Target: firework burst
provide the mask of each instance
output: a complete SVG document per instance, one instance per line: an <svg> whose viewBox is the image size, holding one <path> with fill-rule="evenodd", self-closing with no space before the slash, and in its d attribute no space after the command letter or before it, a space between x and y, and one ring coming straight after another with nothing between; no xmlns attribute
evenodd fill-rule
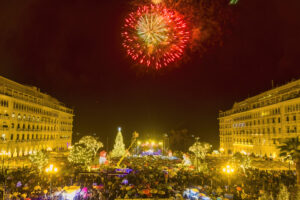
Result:
<svg viewBox="0 0 300 200"><path fill-rule="evenodd" d="M224 38L231 34L232 28L237 22L237 17L234 8L236 7L228 6L229 1L230 5L235 4L239 1L237 0L219 0L215 1L209 0L131 0L129 5L136 7L149 4L155 4L166 7L180 13L184 16L184 19L188 25L188 29L190 33L189 38L188 45L185 50L184 59L187 60L192 56L197 53L197 56L201 57L205 56L207 52L214 48L221 46L223 43Z"/></svg>
<svg viewBox="0 0 300 200"><path fill-rule="evenodd" d="M140 6L136 12L132 12L125 20L124 29L122 33L123 42L123 46L126 50L128 55L134 60L143 65L154 67L156 69L166 66L173 62L182 58L185 49L188 41L190 33L187 28L187 25L181 15L175 11L167 8L159 4L155 5L146 6Z"/></svg>

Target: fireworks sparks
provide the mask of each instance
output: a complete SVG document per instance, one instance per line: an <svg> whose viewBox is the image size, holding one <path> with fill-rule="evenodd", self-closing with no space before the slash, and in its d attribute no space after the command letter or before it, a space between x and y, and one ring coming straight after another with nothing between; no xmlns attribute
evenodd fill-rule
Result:
<svg viewBox="0 0 300 200"><path fill-rule="evenodd" d="M182 57L188 41L190 33L187 29L187 25L183 19L184 18L175 11L158 4L159 5L142 6L138 8L136 12L132 12L125 20L124 30L122 33L123 41L124 39L123 45L126 50L128 55L134 60L141 64L158 69L178 60Z"/></svg>
<svg viewBox="0 0 300 200"><path fill-rule="evenodd" d="M162 3L163 0L152 0L153 5L154 4L158 4Z"/></svg>
<svg viewBox="0 0 300 200"><path fill-rule="evenodd" d="M143 40L147 45L156 45L164 41L167 41L168 37L168 31L167 26L164 19L161 15L150 13L151 14L146 14L143 16L141 16L137 24L137 28L138 34Z"/></svg>
<svg viewBox="0 0 300 200"><path fill-rule="evenodd" d="M234 5L238 3L239 0L230 0L230 4L229 2L230 5Z"/></svg>

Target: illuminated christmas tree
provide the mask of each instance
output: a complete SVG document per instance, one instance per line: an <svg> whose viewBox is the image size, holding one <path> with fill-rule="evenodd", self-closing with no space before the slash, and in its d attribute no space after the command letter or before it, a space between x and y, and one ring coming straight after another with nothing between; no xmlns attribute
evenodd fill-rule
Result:
<svg viewBox="0 0 300 200"><path fill-rule="evenodd" d="M125 144L123 142L123 137L121 132L121 128L118 128L118 132L116 137L114 147L111 153L111 157L122 157L125 153L126 152L125 149Z"/></svg>

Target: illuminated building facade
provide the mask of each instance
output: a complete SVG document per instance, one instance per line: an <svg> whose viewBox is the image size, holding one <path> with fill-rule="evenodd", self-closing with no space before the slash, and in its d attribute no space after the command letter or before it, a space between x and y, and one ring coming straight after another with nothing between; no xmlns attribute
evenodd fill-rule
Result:
<svg viewBox="0 0 300 200"><path fill-rule="evenodd" d="M5 151L12 157L22 156L27 155L39 150L53 150L57 151L66 150L69 145L71 145L73 120L73 110L68 108L54 98L46 94L40 92L38 88L30 86L26 86L7 79L0 76L0 151Z"/></svg>
<svg viewBox="0 0 300 200"><path fill-rule="evenodd" d="M253 97L248 98L243 101L234 104L232 108L224 112L220 111L219 116L220 150L224 150L225 154L239 152L261 156L276 157L280 154L276 147L283 141L288 138L299 136L300 132L300 80L298 80L262 93Z"/></svg>

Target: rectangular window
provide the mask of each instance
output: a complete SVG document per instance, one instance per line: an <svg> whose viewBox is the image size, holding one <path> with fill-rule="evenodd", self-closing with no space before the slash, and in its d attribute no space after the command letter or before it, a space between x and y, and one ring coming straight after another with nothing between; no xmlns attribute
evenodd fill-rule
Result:
<svg viewBox="0 0 300 200"><path fill-rule="evenodd" d="M19 134L17 134L17 137L16 139L18 142L19 138Z"/></svg>
<svg viewBox="0 0 300 200"><path fill-rule="evenodd" d="M11 134L11 136L10 140L12 141L14 137L14 134Z"/></svg>
<svg viewBox="0 0 300 200"><path fill-rule="evenodd" d="M25 134L22 134L22 140L26 139L25 138Z"/></svg>

